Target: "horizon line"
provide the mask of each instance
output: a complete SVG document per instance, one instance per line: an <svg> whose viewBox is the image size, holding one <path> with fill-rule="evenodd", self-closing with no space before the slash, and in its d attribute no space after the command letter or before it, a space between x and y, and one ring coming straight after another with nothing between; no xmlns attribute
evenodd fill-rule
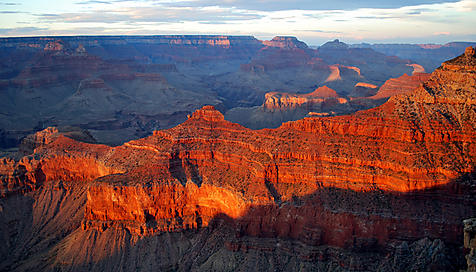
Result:
<svg viewBox="0 0 476 272"><path fill-rule="evenodd" d="M250 37L254 38L259 41L270 41L266 39L260 39L253 35L252 34L248 35L220 34L124 34L100 34L96 35L92 34L74 34L70 35L66 34L67 35L35 35L13 36L0 36L0 40L11 39L39 38L67 38L82 37L86 38L91 37L107 37L111 38L118 37L162 37L171 36L194 37ZM476 41L470 41L468 40L464 41L454 40L443 43L430 43L398 42L382 42L374 43L362 41L359 43L350 43L344 42L345 43L350 45L367 44L373 45L380 44L401 44L420 45L424 44L433 45L444 45L452 43L476 43ZM288 35L276 35L272 37L288 37L295 38L300 41L305 43L309 46L315 46L314 44L310 44L296 36ZM330 42L337 40L343 42L343 41L339 38L332 39L332 38L327 41Z"/></svg>

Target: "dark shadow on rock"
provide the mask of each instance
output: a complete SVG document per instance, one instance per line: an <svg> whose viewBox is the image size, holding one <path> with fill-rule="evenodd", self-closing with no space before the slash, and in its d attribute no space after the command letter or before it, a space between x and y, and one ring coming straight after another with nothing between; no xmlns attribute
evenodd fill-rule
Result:
<svg viewBox="0 0 476 272"><path fill-rule="evenodd" d="M190 180L200 187L202 183L202 178L199 171L196 160L185 157L182 158L178 153L174 153L169 160L169 171L172 177L177 179L184 187L188 180Z"/></svg>
<svg viewBox="0 0 476 272"><path fill-rule="evenodd" d="M178 180L184 187L187 181L187 177L184 168L183 169L182 159L180 158L178 153L174 153L169 160L169 173L170 171L172 177Z"/></svg>
<svg viewBox="0 0 476 272"><path fill-rule="evenodd" d="M99 260L73 264L57 263L50 269L65 271L158 271L182 271L199 270L232 271L236 270L249 271L294 271L299 270L338 271L457 271L464 268L465 264L462 248L463 239L462 224L463 219L476 216L475 193L475 171L444 185L405 193L377 191L364 192L335 188L321 188L310 195L294 197L288 201L266 205L254 205L238 218L232 218L225 214L218 214L205 225L199 213L195 214L198 228L174 232L165 232L148 236L135 236L124 229L111 227L103 231L89 230L77 230L85 233L82 237L96 237L74 241L78 248L76 258L90 258L78 249L84 245L99 251L109 249L108 244L113 242L115 246L111 254ZM147 226L154 228L154 220L146 216Z"/></svg>

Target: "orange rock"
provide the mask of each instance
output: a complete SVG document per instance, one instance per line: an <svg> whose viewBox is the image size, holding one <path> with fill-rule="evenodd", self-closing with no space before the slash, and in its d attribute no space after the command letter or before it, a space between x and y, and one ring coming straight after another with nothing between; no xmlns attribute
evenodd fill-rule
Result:
<svg viewBox="0 0 476 272"><path fill-rule="evenodd" d="M372 88L373 89L377 88L379 87L373 84L362 82L360 82L356 84L355 87L356 87Z"/></svg>
<svg viewBox="0 0 476 272"><path fill-rule="evenodd" d="M295 37L287 36L289 37L283 36L278 36L271 39L273 40L267 41L262 41L263 44L267 46L283 48L288 49L296 48L307 49L308 47L306 44L300 41Z"/></svg>
<svg viewBox="0 0 476 272"><path fill-rule="evenodd" d="M148 234L207 226L213 219L221 216L230 218L237 228L238 234L268 237L286 237L303 240L315 245L323 243L341 246L372 243L373 239L382 244L391 239L412 239L426 237L456 239L461 231L460 222L442 222L437 211L422 222L413 209L395 204L387 214L380 213L384 207L369 212L360 206L353 210L352 200L347 210L333 210L325 206L324 198L345 203L346 199L339 199L339 190L375 193L377 204L382 190L390 199L381 203L397 203L391 196L414 192L414 197L439 201L451 194L464 192L466 188L449 186L458 178L473 172L476 164L476 102L476 74L472 72L476 66L474 58L465 55L448 62L434 72L426 82L410 93L394 96L382 106L348 116L330 117L312 117L284 124L276 129L251 130L223 119L223 115L210 105L196 111L185 123L171 129L159 131L148 137L129 142L117 147L82 143L60 135L47 144L36 147L34 156L25 158L19 162L4 160L0 173L3 194L23 188L35 189L38 184L52 180L77 181L90 181L83 228L101 230L109 228L124 228L136 234ZM329 89L324 88L313 94L331 96L335 94ZM427 195L424 190L434 190ZM448 209L442 204L440 209ZM298 98L314 97L310 95Z"/></svg>
<svg viewBox="0 0 476 272"><path fill-rule="evenodd" d="M301 107L305 107L311 110L313 106L321 104L329 100L336 100L337 103L342 104L347 103L347 100L341 97L332 89L326 86L323 86L318 88L312 92L307 94L296 94L276 92L270 92L265 94L265 100L263 104L263 107L268 110L277 110L281 109L285 110L298 108Z"/></svg>
<svg viewBox="0 0 476 272"><path fill-rule="evenodd" d="M387 80L380 88L375 95L370 97L370 99L381 99L390 97L396 95L400 94L404 94L410 92L416 88L422 83L430 78L430 74L422 73L415 73L410 76L406 74L398 78L392 79Z"/></svg>

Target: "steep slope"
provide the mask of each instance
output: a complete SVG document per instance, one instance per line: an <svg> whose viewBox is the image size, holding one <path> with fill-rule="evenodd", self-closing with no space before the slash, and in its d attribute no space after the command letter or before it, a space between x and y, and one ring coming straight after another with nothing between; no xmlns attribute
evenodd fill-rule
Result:
<svg viewBox="0 0 476 272"><path fill-rule="evenodd" d="M397 77L405 73L409 74L413 71L413 67L407 65L412 63L409 60L403 59L393 56L388 56L369 48L354 48L338 40L334 40L324 44L317 49L317 56L329 64L337 64L359 68L361 76L368 80L369 83L377 85L381 85L386 79ZM337 90L334 86L330 85L330 87Z"/></svg>
<svg viewBox="0 0 476 272"><path fill-rule="evenodd" d="M326 86L322 86L307 94L279 92L269 92L265 94L265 99L262 106L247 108L234 108L226 112L225 116L227 120L241 124L246 127L254 129L269 128L274 128L279 127L284 122L302 119L309 114L320 114L323 116L331 116L351 113L363 109L360 104L356 105L350 105L349 99L342 97L334 90Z"/></svg>
<svg viewBox="0 0 476 272"><path fill-rule="evenodd" d="M103 59L87 50L94 52L94 46L80 43L89 41L84 38L45 39L19 39L17 40L29 42L29 46L39 47L28 60L12 60L16 55L4 57L9 67L17 71L0 79L1 90L0 95L0 113L3 117L0 121L0 127L12 135L9 141L13 144L0 146L0 148L16 146L25 135L48 126L77 126L90 129L96 138L102 143L119 144L132 138L138 138L151 133L159 127L170 127L183 121L188 113L205 104L219 104L220 100L209 92L198 92L174 88L162 74L177 74L176 66L172 64L143 64L139 61L127 61L115 59ZM0 54L9 49L22 52L20 44L9 44L8 41L18 39L0 39ZM108 44L107 38L100 43ZM111 132L116 130L116 136Z"/></svg>
<svg viewBox="0 0 476 272"><path fill-rule="evenodd" d="M408 71L407 62L393 57L389 63L388 57L371 50L346 50L327 54L322 50L325 60L319 57L319 51L309 48L306 44L294 37L276 37L269 41L261 41L249 36L193 35L160 35L156 36L84 36L0 38L0 118L0 153L18 147L23 137L50 126L74 126L89 130L99 143L116 145L152 134L153 130L169 128L185 121L187 115L204 105L214 105L224 111L237 107L251 107L261 105L266 93L271 91L288 92L310 92L325 83L342 96L352 91L356 83L366 79L364 74L378 74L381 82ZM282 120L294 120L304 116L300 114ZM344 63L335 62L337 56L342 54ZM368 82L377 84L371 77ZM365 72L361 73L362 64Z"/></svg>
<svg viewBox="0 0 476 272"><path fill-rule="evenodd" d="M225 120L223 115L210 105L194 112L183 124L167 130L156 131L152 136L113 147L79 142L61 135L37 147L34 154L19 161L4 160L1 170L2 193L8 196L1 199L2 210L10 211L17 201L27 201L25 218L2 211L1 225L9 235L15 242L1 244L3 269L27 270L40 264L42 269L63 270L153 270L159 268L173 270L213 269L218 270L254 269L271 270L279 266L289 269L328 269L385 271L400 270L455 270L460 268L457 248L461 245L462 219L476 215L474 182L476 127L476 57L472 48L464 55L445 63L421 86L411 93L393 97L381 107L347 116L323 118L313 117L286 123L276 129L251 130ZM62 226L42 215L52 209L42 208L56 198L42 196L51 192L53 185L64 196L77 196L59 204L53 213L54 219L63 214L77 219L70 225ZM54 238L44 245L44 239L24 240L22 233L41 233L36 229L39 223L53 227L42 229ZM41 222L17 226L9 221L28 222L29 216ZM85 208L79 216L76 208L65 214L63 205Z"/></svg>
<svg viewBox="0 0 476 272"><path fill-rule="evenodd" d="M405 74L398 78L388 80L380 87L378 91L375 95L370 97L370 99L379 99L388 98L395 95L407 93L419 86L422 83L428 80L431 74L421 73L415 73L410 76Z"/></svg>

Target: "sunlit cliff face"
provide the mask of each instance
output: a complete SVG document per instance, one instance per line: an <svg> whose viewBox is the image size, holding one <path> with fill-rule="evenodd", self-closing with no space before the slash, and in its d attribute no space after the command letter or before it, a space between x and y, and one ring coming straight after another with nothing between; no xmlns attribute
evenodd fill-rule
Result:
<svg viewBox="0 0 476 272"><path fill-rule="evenodd" d="M25 233L19 249L8 244L0 249L6 252L10 247L21 257L21 249L51 243L46 255L49 261L44 267L64 267L106 262L152 237L171 237L172 233L183 234L185 244L205 233L228 240L215 247L231 252L250 249L247 238L282 239L300 243L300 249L314 251L317 246L328 245L356 249L370 247L377 251L399 241L415 241L423 238L440 239L440 243L458 243L462 233L462 219L474 213L474 187L476 106L476 57L473 48L468 48L464 55L446 62L430 76L422 75L404 76L387 84L388 89L398 92L420 80L425 81L412 91L392 96L383 106L349 115L334 117L310 117L286 123L275 129L252 130L226 120L221 112L211 106L205 106L191 114L185 122L171 129L155 131L151 136L113 147L74 140L72 134L61 133L56 128L49 128L23 140L22 151L27 155L20 160L2 159L0 163L0 227ZM323 87L307 95L279 94L297 104L302 99L338 99L337 93L328 87ZM273 239L272 246L255 249L269 252L279 247Z"/></svg>
<svg viewBox="0 0 476 272"><path fill-rule="evenodd" d="M4 179L4 192L11 191L22 184L37 184L53 180L74 181L95 181L88 192L84 227L107 228L121 222L138 234L176 230L206 226L217 214L224 214L232 218L240 218L252 205L277 205L297 197L307 196L324 187L340 188L361 191L414 192L448 184L463 174L474 170L474 100L475 93L474 56L469 49L466 54L444 64L425 83L409 94L394 97L381 107L352 115L329 118L309 118L284 124L278 129L251 130L224 120L223 115L212 106L206 106L192 114L186 122L172 129L159 131L144 139L129 142L118 147L80 143L63 136L41 136L43 144L35 149L35 154L40 157L40 161L4 162L5 172L17 173L11 178ZM333 94L329 89L315 91L320 96ZM20 167L25 173L18 175Z"/></svg>

